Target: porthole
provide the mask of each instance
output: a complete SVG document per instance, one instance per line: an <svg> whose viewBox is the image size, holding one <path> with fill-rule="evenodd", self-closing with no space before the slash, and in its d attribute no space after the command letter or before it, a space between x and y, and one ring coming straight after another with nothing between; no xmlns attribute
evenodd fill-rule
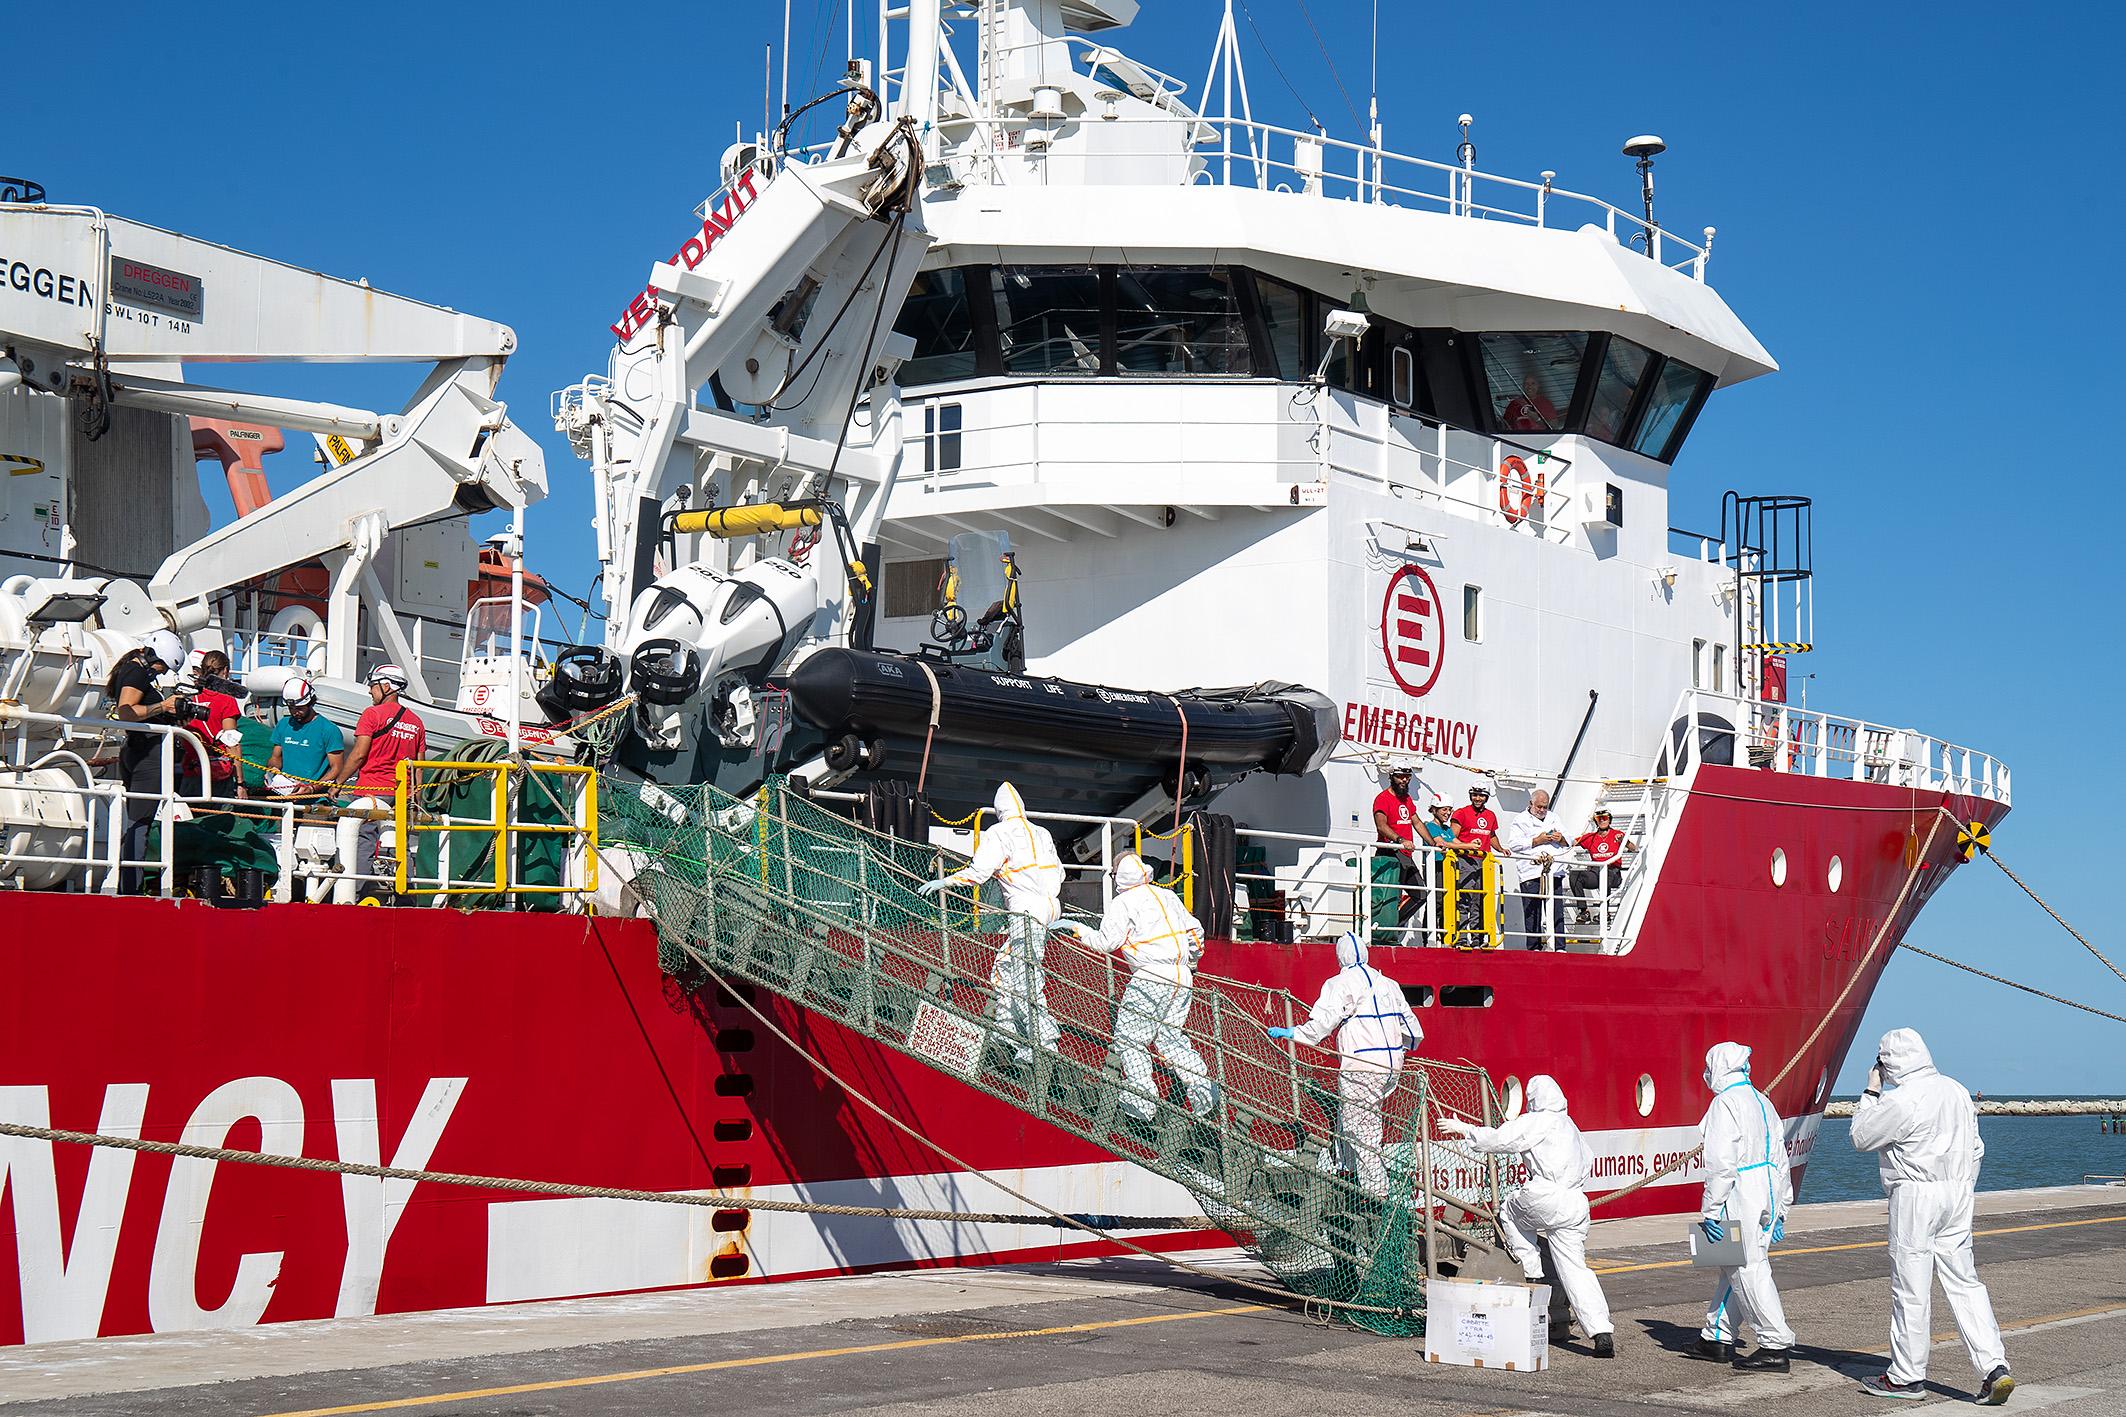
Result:
<svg viewBox="0 0 2126 1417"><path fill-rule="evenodd" d="M1642 1073L1637 1080L1635 1088L1635 1107L1639 1116L1646 1117L1650 1115L1655 1104L1656 1092L1655 1082L1649 1074Z"/></svg>
<svg viewBox="0 0 2126 1417"><path fill-rule="evenodd" d="M1521 1081L1515 1076L1509 1075L1504 1082L1502 1105L1505 1118L1509 1120L1520 1115L1523 1107L1523 1089Z"/></svg>
<svg viewBox="0 0 2126 1417"><path fill-rule="evenodd" d="M1830 859L1827 875L1829 890L1833 893L1837 893L1840 889L1842 882L1842 859L1835 855Z"/></svg>
<svg viewBox="0 0 2126 1417"><path fill-rule="evenodd" d="M1770 871L1773 884L1777 887L1783 887L1787 876L1787 858L1783 848L1776 848L1771 856Z"/></svg>

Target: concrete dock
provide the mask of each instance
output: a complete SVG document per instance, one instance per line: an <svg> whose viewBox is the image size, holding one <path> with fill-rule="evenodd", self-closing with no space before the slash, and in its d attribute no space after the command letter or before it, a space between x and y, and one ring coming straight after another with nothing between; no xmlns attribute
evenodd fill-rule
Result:
<svg viewBox="0 0 2126 1417"><path fill-rule="evenodd" d="M1417 1343L1319 1325L1236 1287L1134 1258L1008 1269L939 1271L274 1326L240 1331L54 1343L0 1350L0 1412L135 1417L223 1414L306 1417L377 1412L575 1417L597 1414L901 1414L942 1417L1123 1412L1228 1417L1320 1410L1340 1417L1746 1411L1769 1414L1841 1414L1969 1402L1977 1384L1939 1299L1929 1402L1889 1404L1859 1392L1856 1378L1882 1370L1888 1338L1887 1264L1880 1201L1798 1206L1775 1263L1789 1318L1800 1338L1791 1375L1745 1375L1678 1355L1698 1331L1710 1277L1683 1260L1680 1217L1601 1223L1590 1247L1617 1315L1617 1360L1595 1360L1582 1337L1553 1348L1550 1371L1524 1374L1425 1365ZM2019 1384L2009 1409L2126 1415L2126 1189L2092 1186L1981 1195L1976 1246ZM1255 1273L1239 1254L1211 1251L1201 1262L1235 1276Z"/></svg>

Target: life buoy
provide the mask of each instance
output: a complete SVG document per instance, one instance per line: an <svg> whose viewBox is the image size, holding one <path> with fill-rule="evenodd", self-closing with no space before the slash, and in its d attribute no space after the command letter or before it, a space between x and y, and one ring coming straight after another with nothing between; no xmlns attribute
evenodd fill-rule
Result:
<svg viewBox="0 0 2126 1417"><path fill-rule="evenodd" d="M1531 473L1527 463L1519 455L1509 455L1500 463L1498 504L1509 525L1518 525L1542 505L1546 496L1545 475L1541 472Z"/></svg>

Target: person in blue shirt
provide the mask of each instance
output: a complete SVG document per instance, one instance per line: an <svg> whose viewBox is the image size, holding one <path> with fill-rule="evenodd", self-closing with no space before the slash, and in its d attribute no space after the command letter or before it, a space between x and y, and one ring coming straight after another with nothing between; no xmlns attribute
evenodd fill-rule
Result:
<svg viewBox="0 0 2126 1417"><path fill-rule="evenodd" d="M269 790L280 796L309 796L323 791L320 783L337 776L345 743L341 729L317 713L315 692L307 679L291 678L283 688L283 702L288 714L273 728L271 753L267 766Z"/></svg>

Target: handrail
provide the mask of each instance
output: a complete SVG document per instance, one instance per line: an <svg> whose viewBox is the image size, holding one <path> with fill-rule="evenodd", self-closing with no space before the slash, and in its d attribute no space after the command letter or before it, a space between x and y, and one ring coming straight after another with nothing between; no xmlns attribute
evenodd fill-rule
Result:
<svg viewBox="0 0 2126 1417"><path fill-rule="evenodd" d="M439 896L531 894L587 894L596 892L599 878L597 769L588 765L484 760L403 760L396 764L393 803L395 868L394 885L397 894ZM424 772L482 773L492 776L493 812L490 821L414 821L410 801L420 789L419 775ZM419 834L447 835L464 832L492 834L493 880L472 885L451 880L447 850L439 850L438 885L411 885L412 841ZM513 880L514 837L540 834L581 837L586 845L587 871L583 883L527 884ZM511 815L510 773L527 772L535 782L542 776L575 776L584 779L583 791L575 807L576 819L563 823L519 822Z"/></svg>
<svg viewBox="0 0 2126 1417"><path fill-rule="evenodd" d="M1664 756L1674 757L1678 768L1703 760L1704 737L1728 737L1731 764L1825 779L1881 783L1951 792L2010 805L2010 774L2006 765L1993 756L1922 733L1781 703L1698 689L1685 689L1679 696L1666 736Z"/></svg>
<svg viewBox="0 0 2126 1417"><path fill-rule="evenodd" d="M1609 237L1646 241L1648 258L1703 283L1715 229L1707 227L1701 242L1692 241L1596 196L1555 186L1554 180L1527 180L1239 117L1168 112L1155 115L1115 114L1050 123L1023 115L999 114L939 119L937 128L954 156L994 156L992 145L969 144L980 132L1044 127L1170 131L1182 141L1146 143L1141 150L1119 149L1108 141L1083 156L1094 161L1167 158L1179 161L1183 185L1227 185L1200 150L1217 144L1220 172L1234 163L1252 171L1252 186L1263 191L1293 189L1271 185L1279 173L1299 180L1297 194L1329 197L1347 188L1352 198L1382 205L1418 205L1467 219L1498 219L1544 229L1551 227L1553 202L1587 207ZM1444 192L1387 182L1384 174L1397 165L1443 180ZM1505 189L1503 200L1526 198L1519 209L1477 200L1479 184ZM1273 139L1292 154L1287 162L1269 157ZM1330 154L1349 159L1350 173L1330 169ZM1670 246L1684 253L1680 260L1665 259ZM971 166L961 180L982 180ZM1066 151L1053 141L1046 152Z"/></svg>

